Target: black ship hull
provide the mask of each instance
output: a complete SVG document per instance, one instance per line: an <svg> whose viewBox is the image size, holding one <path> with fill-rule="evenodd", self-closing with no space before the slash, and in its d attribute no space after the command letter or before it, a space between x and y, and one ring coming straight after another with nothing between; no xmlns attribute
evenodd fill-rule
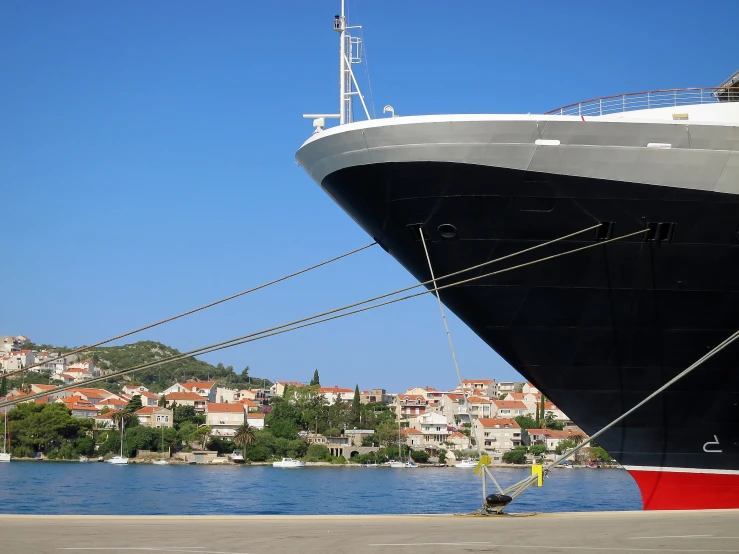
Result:
<svg viewBox="0 0 739 554"><path fill-rule="evenodd" d="M430 278L417 227L423 226L436 276L444 275L605 222L599 238L593 231L478 271L477 275L592 243L605 235L615 237L650 227L656 231L442 291L442 299L466 324L590 435L615 419L739 329L739 197L732 194L577 177L450 162L403 162L360 165L333 171L323 178L320 185L380 244L421 282ZM739 508L739 344L733 344L601 437L598 442L634 475L641 489L645 509Z"/></svg>

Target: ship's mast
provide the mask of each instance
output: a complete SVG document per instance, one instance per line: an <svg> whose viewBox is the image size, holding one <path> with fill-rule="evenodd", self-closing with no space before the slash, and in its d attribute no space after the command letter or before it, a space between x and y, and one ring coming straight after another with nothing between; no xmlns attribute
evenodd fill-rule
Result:
<svg viewBox="0 0 739 554"><path fill-rule="evenodd" d="M368 120L371 118L364 99L352 69L352 64L362 63L362 41L360 37L354 37L347 31L353 29L361 29L361 26L347 26L345 0L341 0L341 13L334 18L334 30L340 34L340 66L339 79L340 93L339 97L340 105L339 114L304 114L303 118L314 118L313 124L317 132L322 131L325 125L325 119L339 119L339 125L353 122L353 114L352 99L355 95L359 97Z"/></svg>
<svg viewBox="0 0 739 554"><path fill-rule="evenodd" d="M341 14L335 18L334 29L340 33L340 113L339 124L342 125L351 121L351 80L346 78L349 68L347 62L347 44L348 34L346 30L345 0L341 0Z"/></svg>

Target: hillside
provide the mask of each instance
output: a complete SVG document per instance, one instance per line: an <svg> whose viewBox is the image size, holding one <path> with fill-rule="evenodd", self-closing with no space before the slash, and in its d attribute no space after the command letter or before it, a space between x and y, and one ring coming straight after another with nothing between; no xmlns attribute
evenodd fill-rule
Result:
<svg viewBox="0 0 739 554"><path fill-rule="evenodd" d="M232 366L225 367L220 363L215 366L203 361L190 357L133 373L100 384L100 386L114 390L126 384L142 384L154 392L160 392L178 381L183 382L189 380L215 381L220 385L236 388L258 388L272 386L269 380L248 376L248 366L237 373ZM105 373L121 370L180 354L178 350L158 342L150 341L140 341L135 343L120 346L102 347L74 356L78 358L91 358L97 367ZM43 345L49 350L62 352L70 349Z"/></svg>

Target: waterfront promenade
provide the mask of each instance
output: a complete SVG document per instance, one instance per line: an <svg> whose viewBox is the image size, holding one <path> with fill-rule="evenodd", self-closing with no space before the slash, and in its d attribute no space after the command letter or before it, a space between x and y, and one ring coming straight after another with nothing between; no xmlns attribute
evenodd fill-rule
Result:
<svg viewBox="0 0 739 554"><path fill-rule="evenodd" d="M492 517L438 516L246 516L239 517L107 516L46 516L0 515L0 534L3 538L3 552L33 552L39 554L85 553L128 554L135 552L185 552L201 554L244 554L314 552L394 552L398 553L511 552L561 553L566 552L668 552L717 553L739 552L739 510L694 512L626 512L570 513Z"/></svg>

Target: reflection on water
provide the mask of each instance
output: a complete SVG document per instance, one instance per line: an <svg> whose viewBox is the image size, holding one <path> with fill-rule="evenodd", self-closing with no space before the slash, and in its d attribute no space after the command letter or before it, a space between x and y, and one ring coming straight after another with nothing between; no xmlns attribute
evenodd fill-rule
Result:
<svg viewBox="0 0 739 554"><path fill-rule="evenodd" d="M118 466L101 463L14 462L0 465L0 513L156 515L317 514L374 514L467 512L479 508L481 503L480 479L469 470L450 468L409 469L329 467L294 469L280 469L264 466L162 466L140 465ZM641 510L640 496L634 480L623 470L555 469L545 481L543 488L530 488L508 508L509 512L537 511L542 512L628 510ZM530 475L530 469L497 469L493 472L503 487Z"/></svg>

